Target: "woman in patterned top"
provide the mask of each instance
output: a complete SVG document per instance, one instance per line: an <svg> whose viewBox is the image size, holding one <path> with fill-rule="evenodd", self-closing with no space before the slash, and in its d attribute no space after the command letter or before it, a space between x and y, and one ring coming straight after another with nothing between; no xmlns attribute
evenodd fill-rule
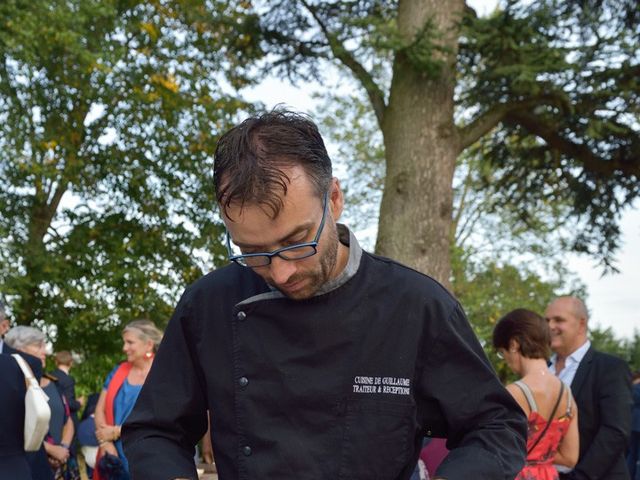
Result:
<svg viewBox="0 0 640 480"><path fill-rule="evenodd" d="M569 388L548 370L547 361L550 355L550 331L544 318L534 312L524 309L517 309L508 313L498 321L493 333L493 345L500 357L504 359L510 369L519 376L520 380L507 386L508 390L519 404L528 418L529 429L527 443L527 455L526 464L515 480L556 480L560 477L554 465L561 465L571 468L577 463L579 452L578 413Z"/></svg>

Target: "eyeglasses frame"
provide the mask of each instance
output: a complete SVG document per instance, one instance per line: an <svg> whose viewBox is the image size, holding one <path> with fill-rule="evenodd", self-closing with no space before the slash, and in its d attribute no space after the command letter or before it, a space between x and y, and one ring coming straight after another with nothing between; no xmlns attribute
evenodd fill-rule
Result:
<svg viewBox="0 0 640 480"><path fill-rule="evenodd" d="M228 260L233 262L243 267L252 268L258 268L270 265L273 257L277 256L287 261L293 261L305 259L317 254L317 249L320 237L324 227L328 208L328 192L325 192L323 199L323 215L316 234L314 238L311 242L305 242L287 246L275 250L271 252L263 252L238 255L233 255L231 247L231 240L228 229L226 232L226 244L228 252ZM280 253L296 249L302 247L313 247L313 253L297 258L285 258ZM241 262L242 258L259 257L268 257L268 263L261 265L251 266Z"/></svg>

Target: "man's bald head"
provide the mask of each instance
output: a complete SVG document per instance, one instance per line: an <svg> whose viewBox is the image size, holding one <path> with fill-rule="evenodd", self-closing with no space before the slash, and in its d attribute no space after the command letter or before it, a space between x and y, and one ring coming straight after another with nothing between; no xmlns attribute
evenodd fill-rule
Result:
<svg viewBox="0 0 640 480"><path fill-rule="evenodd" d="M584 302L580 299L576 297L572 296L561 296L555 300L561 300L561 299L565 301L569 304L571 309L573 313L576 317L585 319L588 322L589 313Z"/></svg>

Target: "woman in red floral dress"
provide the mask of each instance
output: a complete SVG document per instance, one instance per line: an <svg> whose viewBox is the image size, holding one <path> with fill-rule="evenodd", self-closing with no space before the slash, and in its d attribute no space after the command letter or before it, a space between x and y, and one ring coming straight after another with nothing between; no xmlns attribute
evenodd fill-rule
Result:
<svg viewBox="0 0 640 480"><path fill-rule="evenodd" d="M550 354L550 333L546 320L534 312L524 309L517 309L507 314L498 321L493 333L493 344L498 354L521 379L507 386L509 391L528 417L529 429L527 443L527 455L526 464L515 480L558 480L559 475L554 465L561 465L571 468L577 463L579 451L579 441L577 417L578 413L569 388L550 372L547 366L547 360Z"/></svg>

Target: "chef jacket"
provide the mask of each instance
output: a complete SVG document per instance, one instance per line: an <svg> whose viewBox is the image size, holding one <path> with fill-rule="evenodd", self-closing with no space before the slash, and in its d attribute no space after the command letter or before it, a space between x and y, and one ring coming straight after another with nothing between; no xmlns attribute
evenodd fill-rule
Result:
<svg viewBox="0 0 640 480"><path fill-rule="evenodd" d="M270 287L249 268L231 264L201 278L185 291L172 317L136 405L123 428L123 440L133 480L195 478L194 446L206 431L207 409L211 412L212 441L220 480L253 479L297 479L394 480L409 479L416 463L424 436L447 437L450 453L439 468L438 475L447 479L512 480L524 464L526 427L524 414L496 377L458 302L435 280L394 261L363 252L352 234L339 224L340 240L350 246L348 265L339 277L327 283L312 299L292 300Z"/></svg>

